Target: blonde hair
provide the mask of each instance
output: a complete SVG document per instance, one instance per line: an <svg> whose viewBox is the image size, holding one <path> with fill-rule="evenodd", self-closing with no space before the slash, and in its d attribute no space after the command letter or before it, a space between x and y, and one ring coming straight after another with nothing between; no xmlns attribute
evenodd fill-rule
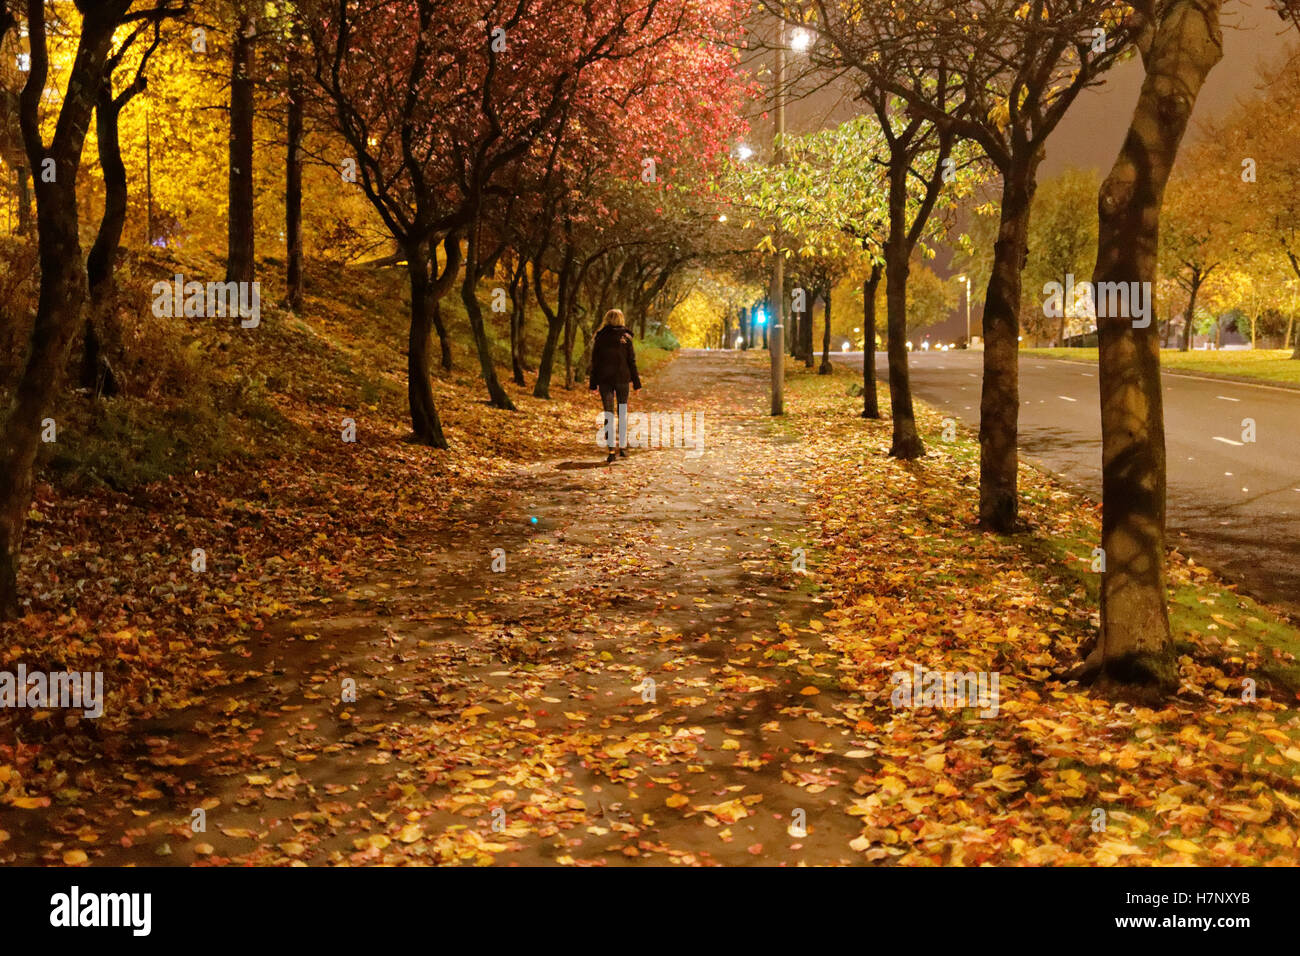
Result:
<svg viewBox="0 0 1300 956"><path fill-rule="evenodd" d="M602 321L602 328L610 326L625 327L625 320L624 313L618 309L610 309L605 314Z"/></svg>

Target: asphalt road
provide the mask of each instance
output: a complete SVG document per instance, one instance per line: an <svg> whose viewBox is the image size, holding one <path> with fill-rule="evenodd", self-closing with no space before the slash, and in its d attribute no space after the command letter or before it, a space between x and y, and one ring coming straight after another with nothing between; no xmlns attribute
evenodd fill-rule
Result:
<svg viewBox="0 0 1300 956"><path fill-rule="evenodd" d="M1246 592L1300 614L1300 391L1164 374L1168 492L1169 541L1184 553L1239 583ZM1022 457L1063 476L1100 500L1101 487L1101 438L1097 373L1095 366L1026 356L1020 361L1020 445ZM909 357L913 395L977 429L983 358L979 351L912 353ZM835 359L861 369L862 353L841 353ZM1243 441L1243 419L1255 420L1255 442ZM878 376L887 381L884 356L879 354Z"/></svg>

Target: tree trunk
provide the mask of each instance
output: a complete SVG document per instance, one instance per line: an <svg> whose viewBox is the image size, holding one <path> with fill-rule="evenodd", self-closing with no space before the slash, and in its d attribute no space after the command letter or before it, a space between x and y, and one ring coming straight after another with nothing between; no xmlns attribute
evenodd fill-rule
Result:
<svg viewBox="0 0 1300 956"><path fill-rule="evenodd" d="M824 297L824 324L822 358L817 374L824 375L832 375L832 368L829 358L831 342L831 288L828 284L825 290Z"/></svg>
<svg viewBox="0 0 1300 956"><path fill-rule="evenodd" d="M555 314L547 312L548 321L547 332L540 358L538 374L533 393L535 397L550 399L549 388L555 353L564 324L563 319Z"/></svg>
<svg viewBox="0 0 1300 956"><path fill-rule="evenodd" d="M810 302L801 316L800 333L800 340L803 360L806 368L815 367L813 306Z"/></svg>
<svg viewBox="0 0 1300 956"><path fill-rule="evenodd" d="M1186 311L1184 333L1181 347L1181 351L1185 352L1189 351L1194 329L1194 321L1196 302L1201 284L1201 278L1199 270L1193 270L1189 290L1189 299Z"/></svg>
<svg viewBox="0 0 1300 956"><path fill-rule="evenodd" d="M572 309L567 302L564 311L564 324L563 353L565 365L565 390L571 390L574 385L574 374L573 353L576 319Z"/></svg>
<svg viewBox="0 0 1300 956"><path fill-rule="evenodd" d="M37 208L38 254L40 273L38 300L28 351L0 432L0 618L13 619L19 612L17 574L23 533L33 491L34 470L43 419L55 394L88 291L84 259L79 238L76 182L84 140L102 81L102 73L113 33L128 5L120 2L86 8L77 52L69 73L52 140L47 148L41 137L40 104L49 70L43 5L32 2L27 9L40 12L28 24L32 69L20 98L20 123L30 168L39 169L49 159L55 174L49 181L38 173L33 182Z"/></svg>
<svg viewBox="0 0 1300 956"><path fill-rule="evenodd" d="M1099 318L1103 488L1102 544L1106 565L1101 584L1100 637L1081 674L1169 691L1178 685L1167 609L1165 540L1166 466L1158 339L1155 328L1135 328L1131 318ZM1125 143L1099 194L1099 248L1093 282L1154 283L1157 266L1159 218L1165 187L1197 96L1208 73L1222 56L1222 38L1217 18L1222 0L1174 0L1157 23L1145 58L1146 75Z"/></svg>
<svg viewBox="0 0 1300 956"><path fill-rule="evenodd" d="M887 309L887 342L892 431L891 457L908 460L924 456L924 446L916 428L910 387L906 341L906 288L909 272L910 247L907 241L907 182L911 162L909 157L906 163L892 163L890 169L889 201L890 235L885 248L886 303Z"/></svg>
<svg viewBox="0 0 1300 956"><path fill-rule="evenodd" d="M253 54L253 17L241 14L238 21L232 52L229 122L228 236L226 282L253 282L255 273L254 252L253 124L254 118L254 86L251 73Z"/></svg>
<svg viewBox="0 0 1300 956"><path fill-rule="evenodd" d="M527 260L520 253L516 268L512 271L509 289L511 304L510 327L510 341L512 376L515 383L520 386L526 386L524 352L523 344L525 309L527 294Z"/></svg>
<svg viewBox="0 0 1300 956"><path fill-rule="evenodd" d="M739 326L740 348L743 351L748 350L750 333L749 326L749 311L743 307L740 311L738 321Z"/></svg>
<svg viewBox="0 0 1300 956"><path fill-rule="evenodd" d="M27 166L21 164L16 167L18 198L18 212L17 235L25 235L29 233L32 225L31 206L31 189L29 172Z"/></svg>
<svg viewBox="0 0 1300 956"><path fill-rule="evenodd" d="M441 300L453 285L461 263L461 249L459 235L452 234L447 236L443 244L444 252L443 270L436 284L431 297L431 320L439 340L441 356L440 366L447 372L453 368L449 333L442 317L440 305ZM432 256L431 265L436 268L437 260L436 254Z"/></svg>
<svg viewBox="0 0 1300 956"><path fill-rule="evenodd" d="M41 269L39 301L26 364L17 385L0 440L0 620L18 616L17 570L24 525L32 494L34 465L40 442L42 417L50 405L87 293L82 254L78 239L74 165L64 165L57 174L68 179L68 185L38 184L36 188Z"/></svg>
<svg viewBox="0 0 1300 956"><path fill-rule="evenodd" d="M436 306L429 279L429 264L423 243L415 243L407 251L408 273L411 293L410 322L408 333L408 398L414 441L443 449L448 447L442 428L432 392L428 354L432 311Z"/></svg>
<svg viewBox="0 0 1300 956"><path fill-rule="evenodd" d="M119 123L120 111L129 97L118 103L114 101L110 80L102 86L97 99L95 116L99 157L105 191L105 206L98 233L87 258L87 272L90 306L85 325L80 383L95 396L117 394L119 384L111 365L104 356L100 332L111 320L115 264L126 217L128 196L127 175L120 151Z"/></svg>
<svg viewBox="0 0 1300 956"><path fill-rule="evenodd" d="M864 335L863 378L864 408L862 416L867 419L880 419L875 363L876 359L876 294L883 270L879 264L873 264L871 275L864 283L863 289L864 299L863 324Z"/></svg>
<svg viewBox="0 0 1300 956"><path fill-rule="evenodd" d="M1294 350L1291 359L1296 360L1300 360L1300 338L1293 339L1295 320L1294 310L1288 322L1287 339L1284 344L1284 348L1290 348L1294 346ZM1300 262L1288 249L1287 256L1298 279L1300 279Z"/></svg>
<svg viewBox="0 0 1300 956"><path fill-rule="evenodd" d="M893 428L890 456L905 460L920 458L924 455L924 446L916 428L910 387L906 341L906 284L909 271L908 257L904 249L901 254L886 249L886 271L887 341L891 415Z"/></svg>
<svg viewBox="0 0 1300 956"><path fill-rule="evenodd" d="M980 426L980 525L988 530L1007 534L1015 529L1018 516L1017 485L1018 452L1017 445L1019 403L1018 380L1019 321L1021 290L1021 271L1025 263L1031 199L1034 191L1034 173L1039 157L1016 158L1004 175L999 231L983 314L984 347Z"/></svg>
<svg viewBox="0 0 1300 956"><path fill-rule="evenodd" d="M303 191L302 183L303 165L302 155L304 93L301 75L295 69L290 78L288 92L285 205L286 267L286 307L296 313L302 311L303 283L302 205Z"/></svg>
<svg viewBox="0 0 1300 956"><path fill-rule="evenodd" d="M469 319L472 335L480 363L481 374L489 397L489 404L503 410L515 410L515 406L497 378L491 355L490 348L482 313L477 297L477 288L480 275L479 242L479 222L476 214L469 232L464 278L461 290L462 301Z"/></svg>
<svg viewBox="0 0 1300 956"><path fill-rule="evenodd" d="M547 333L539 361L538 372L533 391L534 397L550 399L549 388L557 345L564 329L569 280L572 274L573 262L572 246L566 246L565 258L557 277L557 303L554 309L545 297L542 284L543 271L539 263L535 260L533 272L535 297L547 318Z"/></svg>

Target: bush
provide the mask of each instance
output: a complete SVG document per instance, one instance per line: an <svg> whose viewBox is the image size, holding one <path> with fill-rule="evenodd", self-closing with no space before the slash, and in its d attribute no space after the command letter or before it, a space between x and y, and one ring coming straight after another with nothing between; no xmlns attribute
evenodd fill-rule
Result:
<svg viewBox="0 0 1300 956"><path fill-rule="evenodd" d="M680 343L670 329L666 327L660 327L652 333L648 333L643 342L648 346L669 351L677 351L680 347Z"/></svg>

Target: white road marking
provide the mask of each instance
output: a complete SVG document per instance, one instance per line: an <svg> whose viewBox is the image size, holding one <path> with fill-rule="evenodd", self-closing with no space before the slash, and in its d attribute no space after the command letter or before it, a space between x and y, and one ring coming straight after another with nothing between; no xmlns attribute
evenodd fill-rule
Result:
<svg viewBox="0 0 1300 956"><path fill-rule="evenodd" d="M1227 438L1214 435L1213 440L1233 446L1243 446L1244 442L1237 441Z"/></svg>
<svg viewBox="0 0 1300 956"><path fill-rule="evenodd" d="M1240 399L1226 396L1219 395L1215 398L1222 400L1233 402L1240 402Z"/></svg>
<svg viewBox="0 0 1300 956"><path fill-rule="evenodd" d="M1084 377L1088 377L1090 378L1094 376L1090 373L1081 373Z"/></svg>
<svg viewBox="0 0 1300 956"><path fill-rule="evenodd" d="M1060 399L1071 402L1077 402L1077 400L1073 398L1066 396L1058 396Z"/></svg>

